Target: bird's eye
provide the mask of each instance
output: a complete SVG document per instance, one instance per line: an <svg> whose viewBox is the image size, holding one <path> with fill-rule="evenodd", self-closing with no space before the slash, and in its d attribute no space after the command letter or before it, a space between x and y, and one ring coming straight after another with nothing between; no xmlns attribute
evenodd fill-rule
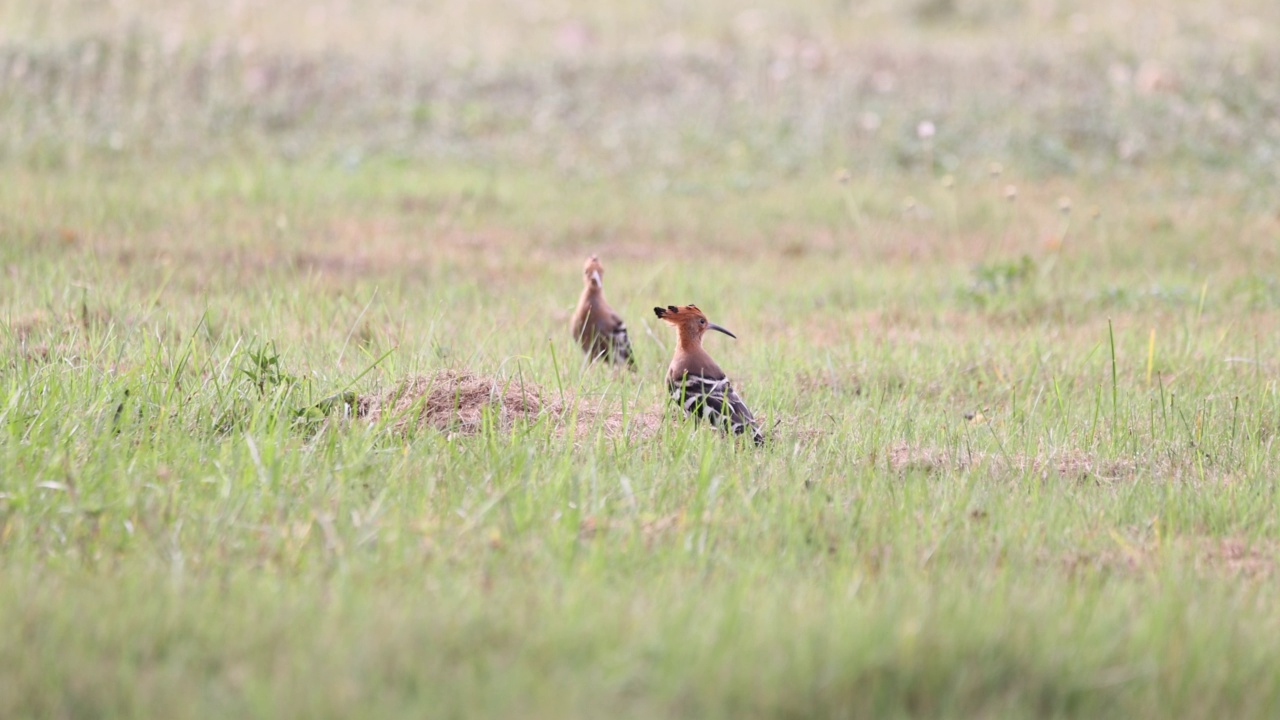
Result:
<svg viewBox="0 0 1280 720"><path fill-rule="evenodd" d="M704 319L699 319L700 325L706 325L706 322L708 322Z"/></svg>

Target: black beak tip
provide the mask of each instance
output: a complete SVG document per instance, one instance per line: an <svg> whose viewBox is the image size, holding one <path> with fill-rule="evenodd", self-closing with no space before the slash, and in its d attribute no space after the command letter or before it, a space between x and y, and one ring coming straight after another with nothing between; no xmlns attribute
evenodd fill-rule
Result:
<svg viewBox="0 0 1280 720"><path fill-rule="evenodd" d="M709 326L711 330L712 329L722 333L736 340L737 336L728 330L714 323Z"/></svg>

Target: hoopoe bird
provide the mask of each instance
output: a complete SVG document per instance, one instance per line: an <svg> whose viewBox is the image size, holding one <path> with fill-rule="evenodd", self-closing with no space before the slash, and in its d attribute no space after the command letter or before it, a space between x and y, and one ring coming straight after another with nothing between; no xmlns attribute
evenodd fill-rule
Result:
<svg viewBox="0 0 1280 720"><path fill-rule="evenodd" d="M703 312L694 305L653 308L657 317L675 326L678 331L678 343L667 374L667 385L671 398L685 413L699 419L707 419L711 424L734 434L742 434L749 431L756 445L763 444L764 440L757 421L734 389L729 379L702 347L702 338L707 330L715 330L736 339L736 335L709 320Z"/></svg>
<svg viewBox="0 0 1280 720"><path fill-rule="evenodd" d="M626 365L634 371L635 365L626 325L603 297L603 279L604 269L597 256L593 255L586 260L583 270L584 288L570 323L570 331L591 360L603 359L616 365Z"/></svg>

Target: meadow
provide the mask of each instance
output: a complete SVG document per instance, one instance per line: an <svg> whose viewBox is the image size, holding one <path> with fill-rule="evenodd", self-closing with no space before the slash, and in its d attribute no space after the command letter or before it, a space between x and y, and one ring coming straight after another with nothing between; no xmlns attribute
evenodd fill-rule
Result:
<svg viewBox="0 0 1280 720"><path fill-rule="evenodd" d="M1280 10L1274 2L923 0L596 3L580 0L233 2L0 0L0 717L692 717L1274 717L1280 707L1277 325L1280 315ZM706 341L767 430L763 449L680 420L666 406L664 375L676 337L651 308L688 302L737 334ZM606 296L630 326L637 372L586 365L566 329L589 253L604 260Z"/></svg>

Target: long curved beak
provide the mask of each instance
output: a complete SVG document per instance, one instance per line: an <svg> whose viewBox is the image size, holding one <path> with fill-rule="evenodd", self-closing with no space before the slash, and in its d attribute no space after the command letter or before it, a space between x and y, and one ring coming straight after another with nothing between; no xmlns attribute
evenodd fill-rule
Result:
<svg viewBox="0 0 1280 720"><path fill-rule="evenodd" d="M709 329L718 331L731 337L737 340L736 335L728 330L714 323L708 323L708 327Z"/></svg>
<svg viewBox="0 0 1280 720"><path fill-rule="evenodd" d="M602 277L599 271L592 271L590 277L593 284L597 287L602 287L603 283L602 281Z"/></svg>

